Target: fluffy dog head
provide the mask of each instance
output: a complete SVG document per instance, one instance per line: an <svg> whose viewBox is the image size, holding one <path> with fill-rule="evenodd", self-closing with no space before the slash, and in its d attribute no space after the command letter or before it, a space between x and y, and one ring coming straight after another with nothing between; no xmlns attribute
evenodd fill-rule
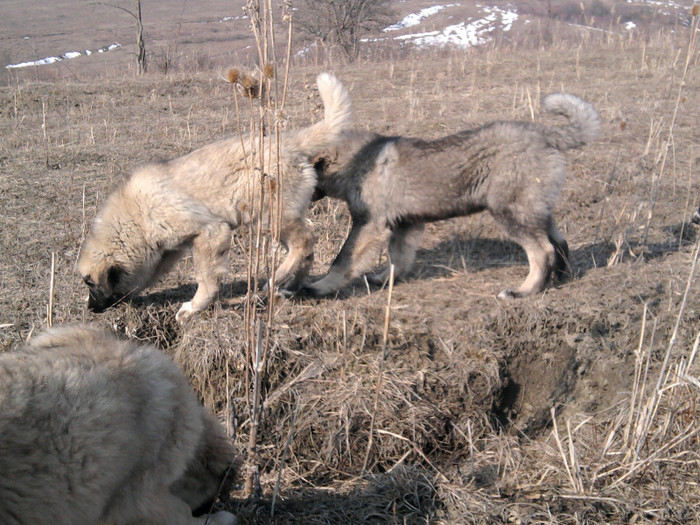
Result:
<svg viewBox="0 0 700 525"><path fill-rule="evenodd" d="M195 516L208 513L217 497L225 501L230 493L232 484L236 477L240 464L230 440L226 437L220 424L210 414L205 414L203 436L194 458L190 462L184 475L171 486L171 492L178 497L188 503Z"/></svg>
<svg viewBox="0 0 700 525"><path fill-rule="evenodd" d="M154 224L153 212L148 212L154 207L152 195L145 191L143 179L138 177L133 178L111 195L100 210L89 235L83 244L77 266L77 271L89 289L88 307L95 312L100 312L116 303L136 294L162 276L179 258L181 247L172 248L169 240Z"/></svg>

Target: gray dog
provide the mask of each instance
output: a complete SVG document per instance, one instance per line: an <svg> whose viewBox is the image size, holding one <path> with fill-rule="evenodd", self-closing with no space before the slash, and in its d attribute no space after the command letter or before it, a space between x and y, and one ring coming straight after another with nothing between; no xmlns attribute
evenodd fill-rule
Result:
<svg viewBox="0 0 700 525"><path fill-rule="evenodd" d="M369 270L383 247L389 242L389 255L398 279L410 270L426 223L488 210L506 234L525 249L530 265L529 275L518 289L504 289L498 297L521 297L542 291L553 271L560 277L567 270L568 246L551 217L565 177L565 159L561 151L582 146L595 137L599 129L598 113L587 103L570 94L551 94L542 101L547 111L567 117L569 125L554 127L522 122L496 122L431 141L402 137L389 137L362 131L348 132L339 146L327 149L315 162L318 179L316 197L327 196L346 200L352 217L352 231L325 277L302 288L300 293L318 296L332 293ZM371 278L376 281L384 281L388 275L387 271Z"/></svg>

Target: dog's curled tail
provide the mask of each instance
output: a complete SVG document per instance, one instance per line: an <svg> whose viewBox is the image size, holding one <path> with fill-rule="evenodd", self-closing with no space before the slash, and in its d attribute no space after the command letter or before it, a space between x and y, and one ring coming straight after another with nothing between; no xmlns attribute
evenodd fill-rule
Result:
<svg viewBox="0 0 700 525"><path fill-rule="evenodd" d="M600 126L598 114L590 104L572 94L554 93L546 96L543 101L543 107L550 113L562 115L569 120L568 126L546 127L545 135L554 148L561 150L581 147L595 138L599 131Z"/></svg>
<svg viewBox="0 0 700 525"><path fill-rule="evenodd" d="M296 135L297 147L310 156L317 154L320 150L334 145L340 138L342 134L350 128L352 121L351 101L349 94L341 82L332 73L320 73L317 78L317 86L324 105L324 119L308 128L300 130Z"/></svg>

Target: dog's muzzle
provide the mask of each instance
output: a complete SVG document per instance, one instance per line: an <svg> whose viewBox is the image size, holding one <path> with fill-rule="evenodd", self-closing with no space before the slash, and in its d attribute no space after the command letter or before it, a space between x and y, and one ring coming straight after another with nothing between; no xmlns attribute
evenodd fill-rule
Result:
<svg viewBox="0 0 700 525"><path fill-rule="evenodd" d="M95 313L101 313L108 308L115 304L118 300L118 298L114 296L106 296L97 292L90 290L88 298L88 308Z"/></svg>

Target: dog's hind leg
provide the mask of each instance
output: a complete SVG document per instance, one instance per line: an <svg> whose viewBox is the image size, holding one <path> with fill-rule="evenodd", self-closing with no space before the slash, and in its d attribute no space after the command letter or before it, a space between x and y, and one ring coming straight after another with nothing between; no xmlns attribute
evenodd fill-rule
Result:
<svg viewBox="0 0 700 525"><path fill-rule="evenodd" d="M280 287L287 291L295 291L300 287L310 272L314 259L314 236L306 226L303 217L287 223L282 229L280 236L280 241L288 250L287 256L281 265L275 271L275 286Z"/></svg>
<svg viewBox="0 0 700 525"><path fill-rule="evenodd" d="M559 243L560 250L564 253L565 247L561 234L553 226L551 215L537 217L524 215L510 210L506 210L499 213L490 212L499 225L510 237L514 241L521 245L527 254L529 265L529 272L527 277L520 287L514 290L506 289L499 293L498 298L517 297L524 297L542 291L546 285L556 261L555 245L552 239Z"/></svg>
<svg viewBox="0 0 700 525"><path fill-rule="evenodd" d="M231 239L231 228L227 223L221 222L208 225L193 241L193 252L197 290L192 300L184 303L176 314L176 321L181 322L193 314L206 308L218 293L222 277L226 274L228 266L228 255Z"/></svg>
<svg viewBox="0 0 700 525"><path fill-rule="evenodd" d="M506 289L500 292L498 298L517 297L525 297L542 291L545 287L555 261L555 251L553 246L546 235L538 234L540 235L524 236L513 239L520 244L526 252L529 263L529 273L525 280L520 287L514 290Z"/></svg>
<svg viewBox="0 0 700 525"><path fill-rule="evenodd" d="M389 227L385 224L380 224L354 219L352 230L326 276L317 282L304 286L301 291L302 295L322 296L335 292L354 279L366 273L374 264L380 252L381 248L385 246L391 234Z"/></svg>
<svg viewBox="0 0 700 525"><path fill-rule="evenodd" d="M555 252L555 259L552 271L554 277L559 281L563 281L568 277L573 275L573 271L569 261L569 251L568 244L563 236L552 220L549 228L548 239L554 248Z"/></svg>
<svg viewBox="0 0 700 525"><path fill-rule="evenodd" d="M416 223L412 224L400 223L392 232L389 242L389 252L390 264L394 264L394 279L397 280L405 278L412 268L416 253L420 245L425 229L425 223ZM389 279L390 273L390 267L380 273L368 276L368 279L375 284L383 284Z"/></svg>

